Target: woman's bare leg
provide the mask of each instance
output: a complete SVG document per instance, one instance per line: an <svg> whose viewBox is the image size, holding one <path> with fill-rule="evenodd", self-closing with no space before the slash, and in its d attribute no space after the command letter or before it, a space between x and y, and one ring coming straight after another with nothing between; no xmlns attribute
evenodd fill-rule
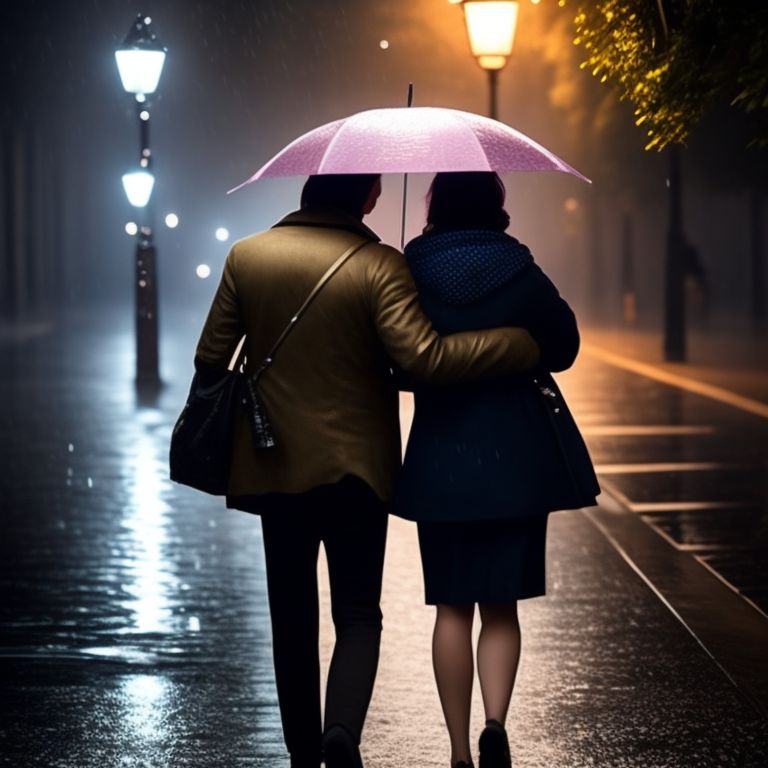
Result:
<svg viewBox="0 0 768 768"><path fill-rule="evenodd" d="M440 604L437 609L432 648L434 673L451 744L451 764L461 761L470 763L469 725L474 668L472 641L472 628L474 613L474 604L457 606Z"/></svg>
<svg viewBox="0 0 768 768"><path fill-rule="evenodd" d="M520 629L517 612L517 602L512 603L484 604L479 605L482 624L477 650L477 665L486 718L496 720L503 726L506 720L519 662L521 643Z"/></svg>

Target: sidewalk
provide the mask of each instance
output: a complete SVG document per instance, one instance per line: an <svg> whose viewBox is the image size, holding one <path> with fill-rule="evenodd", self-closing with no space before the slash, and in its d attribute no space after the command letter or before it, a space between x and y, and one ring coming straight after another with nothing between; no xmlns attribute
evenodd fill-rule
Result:
<svg viewBox="0 0 768 768"><path fill-rule="evenodd" d="M609 330L591 327L582 330L583 340L585 344L644 363L650 364L675 375L693 379L768 404L768 333L758 336L745 332L715 332L707 333L694 329L688 332L688 359L686 363L668 363L664 361L660 329L656 331L632 329Z"/></svg>
<svg viewBox="0 0 768 768"><path fill-rule="evenodd" d="M649 332L587 330L579 363L565 375L566 381L582 379L576 394L596 390L613 405L613 414L606 423L608 404L595 414L589 401L579 414L589 446L602 469L601 482L620 504L639 515L672 545L689 553L768 614L768 486L764 483L768 472L768 336L733 333L706 334L690 332L688 363L672 364L662 361L661 341ZM590 373L581 377L579 370L586 360ZM605 371L610 371L610 386L605 385Z"/></svg>
<svg viewBox="0 0 768 768"><path fill-rule="evenodd" d="M637 768L732 766L764 767L768 756L768 727L685 628L627 564L582 512L554 514L551 523L548 557L548 597L522 603L520 612L524 638L523 657L509 721L515 765L524 768L632 767ZM429 649L432 612L417 604L420 588L417 544L410 524L393 520L390 536L383 605L385 624L381 670L367 728L365 752L371 766L448 766L447 741L431 676ZM477 688L473 709L474 738L482 725L482 708Z"/></svg>
<svg viewBox="0 0 768 768"><path fill-rule="evenodd" d="M87 317L55 331L0 344L0 362L7 374L0 380L0 460L7 469L0 478L5 527L0 549L0 764L15 768L190 767L285 768L271 666L259 519L224 509L221 501L169 483L166 475L169 432L186 395L196 323L183 324L164 317L163 368L168 385L154 405L138 405L131 383L131 325ZM599 527L601 510L553 514L548 547L548 596L521 604L524 650L509 723L516 768L764 768L768 759L768 722ZM415 526L392 518L383 590L384 631L380 672L362 745L368 768L447 767L447 739L434 686L429 656L432 610L423 605ZM614 405L594 392L592 375L607 375L585 357L583 372L568 382L568 397L596 423L615 423ZM674 583L680 573L680 563L656 546L652 544L655 567ZM322 601L322 651L326 668L333 637L327 594ZM475 738L483 722L477 689L472 723Z"/></svg>

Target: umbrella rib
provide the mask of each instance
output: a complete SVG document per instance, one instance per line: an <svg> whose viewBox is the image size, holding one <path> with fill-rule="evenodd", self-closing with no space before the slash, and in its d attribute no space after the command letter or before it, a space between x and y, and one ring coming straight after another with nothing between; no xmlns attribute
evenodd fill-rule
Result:
<svg viewBox="0 0 768 768"><path fill-rule="evenodd" d="M317 172L321 173L327 159L330 155L332 149L337 142L341 133L342 133L347 124L348 120L341 120L339 128L328 143L323 153Z"/></svg>
<svg viewBox="0 0 768 768"><path fill-rule="evenodd" d="M488 161L488 158L485 149L477 136L470 123L458 109L457 112L458 116L467 127L482 156L486 163L486 171L492 171L493 169Z"/></svg>
<svg viewBox="0 0 768 768"><path fill-rule="evenodd" d="M301 135L295 139L269 161L269 165L273 164L290 152L296 145L305 140L307 136L329 126L325 125L314 129L307 133ZM333 141L340 130L343 127L344 119L336 121L339 127L323 152L323 156L327 153L328 147ZM321 157L321 162L318 167L318 171L322 161ZM262 168L257 174L261 172Z"/></svg>
<svg viewBox="0 0 768 768"><path fill-rule="evenodd" d="M300 142L306 139L306 133L297 137L287 145L274 156L264 165L260 168L248 179L232 189L228 190L227 194L230 194L249 184L258 178L262 178L261 175L267 168L272 166L287 154ZM343 127L344 119L336 121L339 125L338 129L326 148L323 152L323 158L327 153L328 147L335 139L340 130ZM320 129L318 128L328 127L327 125L314 129L309 134Z"/></svg>

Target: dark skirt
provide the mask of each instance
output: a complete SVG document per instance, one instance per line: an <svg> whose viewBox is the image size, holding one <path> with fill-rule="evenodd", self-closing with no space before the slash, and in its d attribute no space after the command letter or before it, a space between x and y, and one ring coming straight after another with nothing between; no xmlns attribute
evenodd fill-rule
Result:
<svg viewBox="0 0 768 768"><path fill-rule="evenodd" d="M432 604L508 603L545 594L545 562L547 514L503 520L493 520L450 522L417 522L425 588L425 603Z"/></svg>

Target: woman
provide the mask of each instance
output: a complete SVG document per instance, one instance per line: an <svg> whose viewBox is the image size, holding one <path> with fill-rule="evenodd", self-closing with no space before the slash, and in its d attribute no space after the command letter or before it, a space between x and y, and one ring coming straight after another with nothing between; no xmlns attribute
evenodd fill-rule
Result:
<svg viewBox="0 0 768 768"><path fill-rule="evenodd" d="M415 413L399 487L397 513L417 522L427 604L437 605L432 651L435 676L451 744L451 763L454 768L473 766L468 739L473 675L472 625L476 603L483 623L476 653L486 721L479 743L480 768L511 766L505 723L521 650L516 601L545 594L544 560L547 517L549 511L593 505L598 486L586 448L550 374L572 366L578 350L579 336L574 315L555 287L534 262L528 249L504 232L510 221L504 209L505 189L497 173L438 173L431 186L425 232L404 249L425 311L440 333L516 324L527 328L542 349L539 369L518 379L449 387L416 387Z"/></svg>

